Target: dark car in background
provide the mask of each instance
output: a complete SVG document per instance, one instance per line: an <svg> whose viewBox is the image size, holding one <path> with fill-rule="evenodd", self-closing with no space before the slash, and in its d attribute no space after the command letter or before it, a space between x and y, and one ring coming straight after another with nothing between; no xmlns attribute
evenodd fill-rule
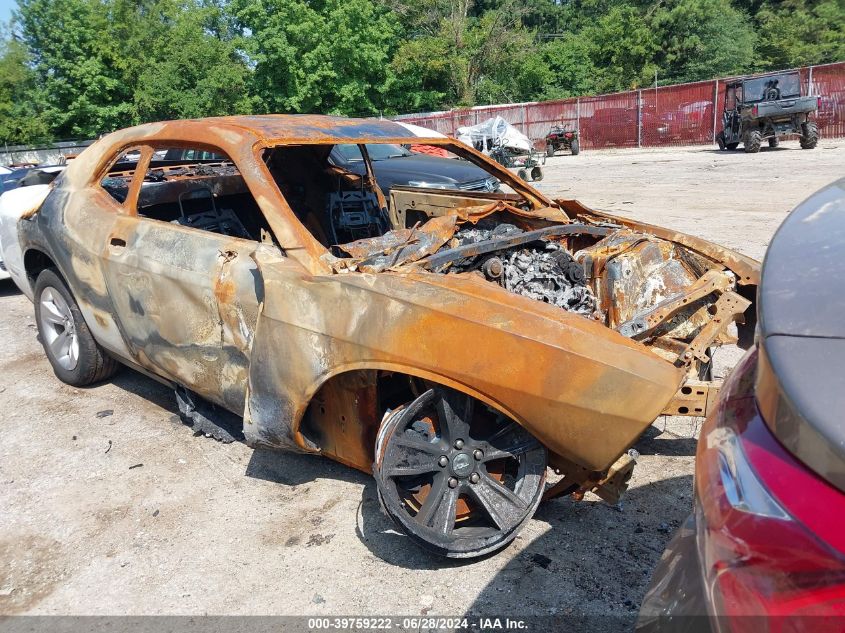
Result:
<svg viewBox="0 0 845 633"><path fill-rule="evenodd" d="M434 156L410 151L401 145L377 144L365 145L379 186L385 194L394 186L408 186L471 191L494 192L499 189L499 181L483 170L464 160ZM365 171L365 164L358 146L354 144L338 144L331 150L330 160L335 164L356 174L363 175Z"/></svg>
<svg viewBox="0 0 845 633"><path fill-rule="evenodd" d="M818 192L796 208L778 230L769 247L763 266L758 298L758 342L740 362L724 385L717 408L702 428L696 458L694 513L669 545L654 574L640 612L638 632L712 631L717 632L839 632L845 630L845 447L843 364L845 353L845 263L845 177Z"/></svg>
<svg viewBox="0 0 845 633"><path fill-rule="evenodd" d="M0 175L0 193L23 186L51 183L65 167L65 165L42 165L34 167L28 167L16 169L7 174Z"/></svg>

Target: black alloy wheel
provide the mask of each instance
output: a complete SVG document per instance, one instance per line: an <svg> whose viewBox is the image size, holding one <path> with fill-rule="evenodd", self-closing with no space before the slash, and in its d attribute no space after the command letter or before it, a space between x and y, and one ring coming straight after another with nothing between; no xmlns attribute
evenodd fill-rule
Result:
<svg viewBox="0 0 845 633"><path fill-rule="evenodd" d="M382 506L400 529L419 545L435 553L452 558L473 558L498 550L512 541L534 513L544 492L547 458L546 449L537 439L517 423L493 412L475 399L452 389L434 387L388 417L382 425L377 438L374 473Z"/></svg>

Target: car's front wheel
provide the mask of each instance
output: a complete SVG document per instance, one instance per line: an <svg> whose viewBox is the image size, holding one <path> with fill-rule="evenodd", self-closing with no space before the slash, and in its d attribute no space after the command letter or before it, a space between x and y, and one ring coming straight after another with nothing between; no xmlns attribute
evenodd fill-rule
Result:
<svg viewBox="0 0 845 633"><path fill-rule="evenodd" d="M75 386L85 386L105 379L114 374L119 365L100 348L89 331L78 306L62 278L53 269L46 269L38 277L35 285L34 300L36 321L41 343L57 377L65 383Z"/></svg>
<svg viewBox="0 0 845 633"><path fill-rule="evenodd" d="M496 551L510 543L535 512L544 491L547 457L545 447L526 430L513 421L494 413L471 397L451 389L434 387L386 418L378 433L374 474L382 507L400 529L422 547L441 555L454 558L472 558Z"/></svg>

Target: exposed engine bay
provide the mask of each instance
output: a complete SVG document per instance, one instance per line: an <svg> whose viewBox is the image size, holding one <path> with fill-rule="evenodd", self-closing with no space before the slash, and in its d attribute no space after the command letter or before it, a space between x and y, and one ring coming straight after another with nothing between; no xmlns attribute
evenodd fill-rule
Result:
<svg viewBox="0 0 845 633"><path fill-rule="evenodd" d="M496 285L509 292L549 304L599 322L625 336L638 341L666 360L687 368L691 379L708 377L712 347L738 341L734 322L742 323L749 300L737 293L736 276L721 264L677 243L613 223L589 221L562 223L538 222L506 201L436 216L420 226L389 231L380 236L340 245L334 250L340 257L328 256L336 272L362 271L371 273L417 269L443 274L467 275Z"/></svg>
<svg viewBox="0 0 845 633"><path fill-rule="evenodd" d="M510 292L555 305L568 311L591 316L596 308L596 298L587 284L584 269L560 243L540 239L535 241L491 253L468 257L453 263L449 272L480 272L488 280L498 284ZM486 242L510 235L520 235L524 232L512 224L480 221L477 226L461 228L453 238L461 246Z"/></svg>

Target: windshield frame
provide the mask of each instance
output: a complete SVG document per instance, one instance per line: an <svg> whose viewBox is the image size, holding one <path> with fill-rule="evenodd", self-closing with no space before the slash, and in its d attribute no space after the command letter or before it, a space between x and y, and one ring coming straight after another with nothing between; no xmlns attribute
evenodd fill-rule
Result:
<svg viewBox="0 0 845 633"><path fill-rule="evenodd" d="M487 156L455 139L448 137L401 136L397 137L340 138L332 137L304 141L300 139L278 138L266 138L254 144L253 149L256 160L262 162L261 156L265 150L288 145L329 145L348 144L363 145L372 144L411 145L429 145L442 148L480 168L507 185L531 206L530 212L546 208L558 209L568 217L561 207L550 198L517 177L514 173Z"/></svg>

